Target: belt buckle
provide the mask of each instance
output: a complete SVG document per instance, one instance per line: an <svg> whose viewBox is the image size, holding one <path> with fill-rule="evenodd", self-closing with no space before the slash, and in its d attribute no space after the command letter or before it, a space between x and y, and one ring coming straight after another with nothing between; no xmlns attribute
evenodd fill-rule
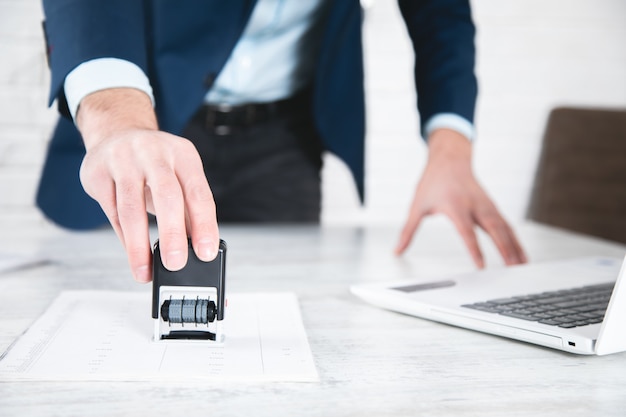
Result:
<svg viewBox="0 0 626 417"><path fill-rule="evenodd" d="M210 106L207 112L205 124L206 124L207 129L211 129L216 135L221 136L226 136L232 134L232 127L226 124L217 125L217 117L216 117L218 113L223 114L230 114L234 111L234 106L225 103L212 106Z"/></svg>
<svg viewBox="0 0 626 417"><path fill-rule="evenodd" d="M257 104L248 104L237 106L224 103L209 106L206 117L206 128L212 130L217 136L224 136L233 134L236 129L249 126L259 121L259 118L263 116L262 107ZM219 121L217 116L223 116L224 121Z"/></svg>

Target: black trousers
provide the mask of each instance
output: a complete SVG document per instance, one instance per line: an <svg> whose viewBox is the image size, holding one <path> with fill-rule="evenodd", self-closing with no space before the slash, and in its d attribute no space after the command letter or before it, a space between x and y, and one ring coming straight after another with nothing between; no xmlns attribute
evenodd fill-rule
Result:
<svg viewBox="0 0 626 417"><path fill-rule="evenodd" d="M322 146L311 116L310 101L308 94L302 93L292 99L268 105L255 105L232 108L218 108L205 106L198 111L186 128L183 135L194 143L203 161L204 170L215 198L219 222L273 222L280 223L291 222L304 223L319 222L321 207L321 185L320 174L322 163Z"/></svg>

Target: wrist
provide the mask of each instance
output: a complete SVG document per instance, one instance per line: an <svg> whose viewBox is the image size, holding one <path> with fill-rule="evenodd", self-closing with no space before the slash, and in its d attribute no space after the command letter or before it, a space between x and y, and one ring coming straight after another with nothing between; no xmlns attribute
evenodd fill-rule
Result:
<svg viewBox="0 0 626 417"><path fill-rule="evenodd" d="M472 151L472 146L470 141L465 136L454 130L442 128L434 130L428 138L429 156L429 160L436 160L443 159L459 161L466 161L468 164L471 163Z"/></svg>
<svg viewBox="0 0 626 417"><path fill-rule="evenodd" d="M113 88L98 91L88 95L82 100L78 109L76 119L76 124L83 138L87 150L91 149L106 138L112 136L121 131L140 129L145 130L158 130L158 125L150 97L142 91L132 88Z"/></svg>

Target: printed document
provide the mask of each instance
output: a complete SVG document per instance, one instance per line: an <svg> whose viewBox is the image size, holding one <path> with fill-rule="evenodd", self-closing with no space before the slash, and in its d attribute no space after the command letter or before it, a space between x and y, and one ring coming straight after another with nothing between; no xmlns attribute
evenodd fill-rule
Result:
<svg viewBox="0 0 626 417"><path fill-rule="evenodd" d="M152 341L153 321L151 314L151 295L146 293L103 291L67 291L61 293L48 309L0 358L0 381L13 380L130 381L178 380L251 381L317 381L318 377L302 321L297 297L291 293L244 293L228 295L224 321L225 342L221 343L195 340Z"/></svg>

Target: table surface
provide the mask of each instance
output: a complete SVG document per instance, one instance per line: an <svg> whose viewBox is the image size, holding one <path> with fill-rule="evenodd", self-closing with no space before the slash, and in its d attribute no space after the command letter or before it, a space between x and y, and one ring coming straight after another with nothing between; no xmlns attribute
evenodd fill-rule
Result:
<svg viewBox="0 0 626 417"><path fill-rule="evenodd" d="M303 318L320 381L315 383L248 383L228 384L206 383L152 383L0 382L0 416L101 415L234 415L360 416L364 415L537 416L623 416L626 405L626 353L602 357L574 355L381 310L363 303L348 292L350 284L401 279L429 279L473 270L472 263L454 229L442 218L425 221L407 255L399 258L391 254L399 231L394 227L222 226L221 235L228 242L227 281L228 291L294 291L299 297ZM46 258L47 264L0 274L0 351L4 351L63 289L101 289L147 291L149 287L132 281L124 254L112 230L73 234L46 224L32 224L18 214L0 220L3 237L0 250ZM593 254L623 257L626 247L526 222L516 227L532 262ZM492 244L480 235L489 268L503 266Z"/></svg>

